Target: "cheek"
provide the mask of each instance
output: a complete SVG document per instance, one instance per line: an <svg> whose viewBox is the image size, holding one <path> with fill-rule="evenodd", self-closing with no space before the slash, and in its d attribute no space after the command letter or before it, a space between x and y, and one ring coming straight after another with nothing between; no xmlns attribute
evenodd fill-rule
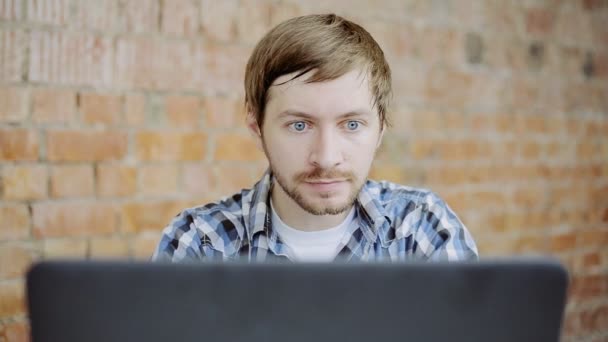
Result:
<svg viewBox="0 0 608 342"><path fill-rule="evenodd" d="M275 138L267 141L266 147L275 166L281 166L282 169L296 169L300 167L300 165L305 163L306 159L306 148L307 144L304 139Z"/></svg>
<svg viewBox="0 0 608 342"><path fill-rule="evenodd" d="M349 158L355 160L360 164L363 163L363 164L371 162L373 159L375 154L378 138L377 134L366 134L354 137L350 139L346 142L347 146L346 150Z"/></svg>

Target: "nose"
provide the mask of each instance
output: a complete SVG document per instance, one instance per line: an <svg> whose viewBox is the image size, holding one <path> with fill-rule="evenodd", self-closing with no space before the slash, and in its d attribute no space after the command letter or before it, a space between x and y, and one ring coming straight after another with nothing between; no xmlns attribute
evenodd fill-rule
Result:
<svg viewBox="0 0 608 342"><path fill-rule="evenodd" d="M330 129L319 129L317 135L313 138L312 147L310 155L310 163L315 166L322 169L331 169L341 164L343 158L340 146L340 140L338 135Z"/></svg>

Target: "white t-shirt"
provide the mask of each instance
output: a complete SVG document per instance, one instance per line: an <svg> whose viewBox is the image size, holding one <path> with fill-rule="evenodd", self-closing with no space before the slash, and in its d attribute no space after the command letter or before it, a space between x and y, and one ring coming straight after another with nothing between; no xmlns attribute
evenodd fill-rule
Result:
<svg viewBox="0 0 608 342"><path fill-rule="evenodd" d="M320 262L333 261L338 252L337 248L349 225L354 218L355 211L353 207L348 215L343 222L336 226L331 228L312 232L297 230L285 224L280 218L274 209L271 200L272 223L273 227L277 232L283 242L292 250L294 258L298 261L311 262Z"/></svg>

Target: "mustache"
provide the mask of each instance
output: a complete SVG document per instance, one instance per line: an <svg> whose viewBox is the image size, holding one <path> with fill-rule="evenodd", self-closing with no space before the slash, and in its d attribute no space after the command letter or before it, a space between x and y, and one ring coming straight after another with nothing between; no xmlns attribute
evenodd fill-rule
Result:
<svg viewBox="0 0 608 342"><path fill-rule="evenodd" d="M355 178L355 175L351 172L346 171L342 171L335 169L330 169L316 168L309 172L303 172L296 174L295 178L298 182L302 182L313 181L323 179L342 179L351 180Z"/></svg>

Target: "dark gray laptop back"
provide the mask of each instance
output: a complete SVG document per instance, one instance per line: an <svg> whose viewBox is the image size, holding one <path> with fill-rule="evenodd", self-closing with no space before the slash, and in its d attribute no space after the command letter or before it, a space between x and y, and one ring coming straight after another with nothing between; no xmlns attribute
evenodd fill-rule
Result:
<svg viewBox="0 0 608 342"><path fill-rule="evenodd" d="M557 263L541 261L416 264L178 264L102 262L44 262L33 266L27 277L28 302L33 342L159 341L308 341L318 342L397 341L483 341L558 342L567 286L567 272Z"/></svg>

